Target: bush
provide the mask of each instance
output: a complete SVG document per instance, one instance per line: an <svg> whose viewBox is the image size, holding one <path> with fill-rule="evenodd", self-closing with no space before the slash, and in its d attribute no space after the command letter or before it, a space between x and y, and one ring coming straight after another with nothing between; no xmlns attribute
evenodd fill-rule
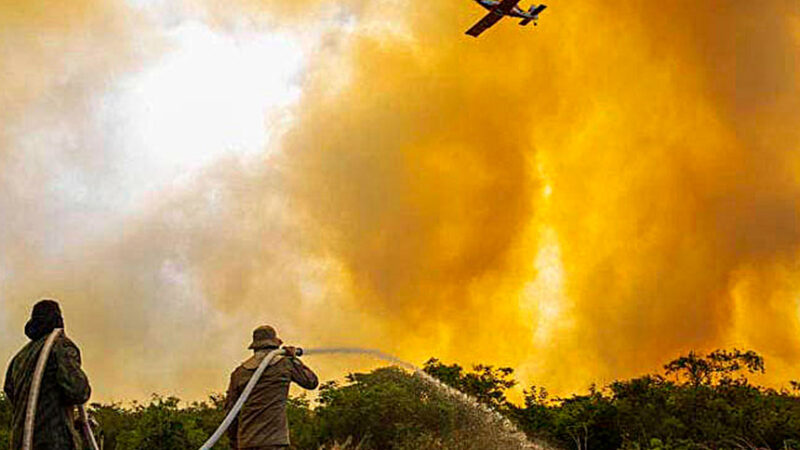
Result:
<svg viewBox="0 0 800 450"><path fill-rule="evenodd" d="M12 409L10 403L3 393L0 392L0 449L5 449L10 448L10 426L12 422Z"/></svg>
<svg viewBox="0 0 800 450"><path fill-rule="evenodd" d="M99 404L91 404L90 413L100 425L97 435L106 450L131 450L138 449L173 450L200 447L213 432L224 417L222 396L212 396L208 402L195 402L184 408L179 408L179 398L154 395L147 405L134 403L132 407L125 408L118 404L103 405ZM215 448L228 450L227 436Z"/></svg>

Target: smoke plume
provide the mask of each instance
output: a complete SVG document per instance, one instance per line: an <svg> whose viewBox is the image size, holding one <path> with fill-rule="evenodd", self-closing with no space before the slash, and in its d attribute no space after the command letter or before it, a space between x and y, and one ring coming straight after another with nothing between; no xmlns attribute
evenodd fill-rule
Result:
<svg viewBox="0 0 800 450"><path fill-rule="evenodd" d="M133 398L158 390L195 398L224 388L228 373L245 354L251 328L266 322L277 327L285 341L312 347L350 345L379 348L418 363L433 355L462 363L485 362L518 367L524 380L564 392L653 370L680 352L731 346L750 347L767 356L768 382L777 386L791 378L788 368L800 360L798 336L800 165L798 155L800 13L793 1L769 0L754 6L742 1L644 3L587 0L549 5L536 29L504 20L476 40L462 34L486 12L473 2L244 2L184 2L180 7L132 1L111 7L82 1L54 10L21 5L0 5L0 286L1 353L9 358L23 341L22 326L33 302L43 296L61 299L69 334L78 342L99 398ZM217 92L211 107L161 112L156 98L133 110L150 86L176 67L195 67L196 52L169 63L186 35L223 55L257 41L256 50L285 48L262 34L284 36L303 58L296 71L272 78L290 58L234 56L223 63L244 69L207 75L215 67L199 64L194 77L186 77L187 100ZM130 140L133 112L198 121L165 141ZM365 362L321 359L308 361L331 377ZM282 82L299 93L265 95ZM227 102L241 95L244 109ZM148 79L150 66L165 67Z"/></svg>

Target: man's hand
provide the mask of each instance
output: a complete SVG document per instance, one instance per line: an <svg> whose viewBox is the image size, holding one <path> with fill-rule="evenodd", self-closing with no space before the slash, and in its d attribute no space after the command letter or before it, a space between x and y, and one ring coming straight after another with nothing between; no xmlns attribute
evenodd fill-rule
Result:
<svg viewBox="0 0 800 450"><path fill-rule="evenodd" d="M283 349L285 351L285 355L289 357L296 357L297 355L297 349L296 347L288 346L284 346Z"/></svg>

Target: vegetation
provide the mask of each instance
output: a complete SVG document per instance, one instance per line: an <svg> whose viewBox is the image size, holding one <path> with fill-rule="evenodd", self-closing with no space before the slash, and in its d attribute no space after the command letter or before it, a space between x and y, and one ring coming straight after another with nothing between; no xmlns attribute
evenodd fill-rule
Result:
<svg viewBox="0 0 800 450"><path fill-rule="evenodd" d="M545 388L531 387L525 391L524 405L509 403L505 393L516 384L512 369L478 365L469 370L432 359L423 368L428 374L467 394L510 419L532 439L563 449L800 449L800 383L792 383L793 390L778 391L750 384L747 375L764 372L764 361L757 353L733 350L700 355L690 353L665 364L663 372L623 381L616 381L601 389L591 387L588 393L564 398L549 398ZM447 393L424 380L395 368L385 368L366 373L351 374L342 382L323 383L318 396L313 402L304 397L290 399L288 411L294 448L301 449L504 449L520 448L519 442L481 411L448 397ZM198 448L223 418L222 397L213 395L208 401L181 406L177 398L154 396L145 404L91 404L91 413L101 425L98 431L106 450ZM8 448L9 402L0 397L0 448ZM216 448L228 448L225 440Z"/></svg>
<svg viewBox="0 0 800 450"><path fill-rule="evenodd" d="M565 448L686 449L711 449L800 448L800 399L796 392L778 391L752 385L747 378L748 373L764 372L764 360L754 352L716 350L705 357L692 353L665 364L663 374L656 374L625 381L615 381L600 392L593 387L588 395L577 395L548 402L546 396L532 390L526 393L525 406L516 410L514 416L528 433L543 437Z"/></svg>
<svg viewBox="0 0 800 450"><path fill-rule="evenodd" d="M12 419L12 413L10 404L3 393L0 391L0 449L8 449L10 446L10 433L9 429Z"/></svg>

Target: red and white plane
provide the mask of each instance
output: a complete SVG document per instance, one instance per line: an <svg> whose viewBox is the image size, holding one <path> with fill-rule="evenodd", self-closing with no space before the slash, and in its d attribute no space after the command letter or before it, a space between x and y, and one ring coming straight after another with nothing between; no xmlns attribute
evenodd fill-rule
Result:
<svg viewBox="0 0 800 450"><path fill-rule="evenodd" d="M465 33L476 38L484 31L494 25L504 17L513 17L522 18L519 24L524 26L533 21L535 26L539 14L548 6L533 4L527 12L518 7L519 0L475 0L490 12Z"/></svg>

